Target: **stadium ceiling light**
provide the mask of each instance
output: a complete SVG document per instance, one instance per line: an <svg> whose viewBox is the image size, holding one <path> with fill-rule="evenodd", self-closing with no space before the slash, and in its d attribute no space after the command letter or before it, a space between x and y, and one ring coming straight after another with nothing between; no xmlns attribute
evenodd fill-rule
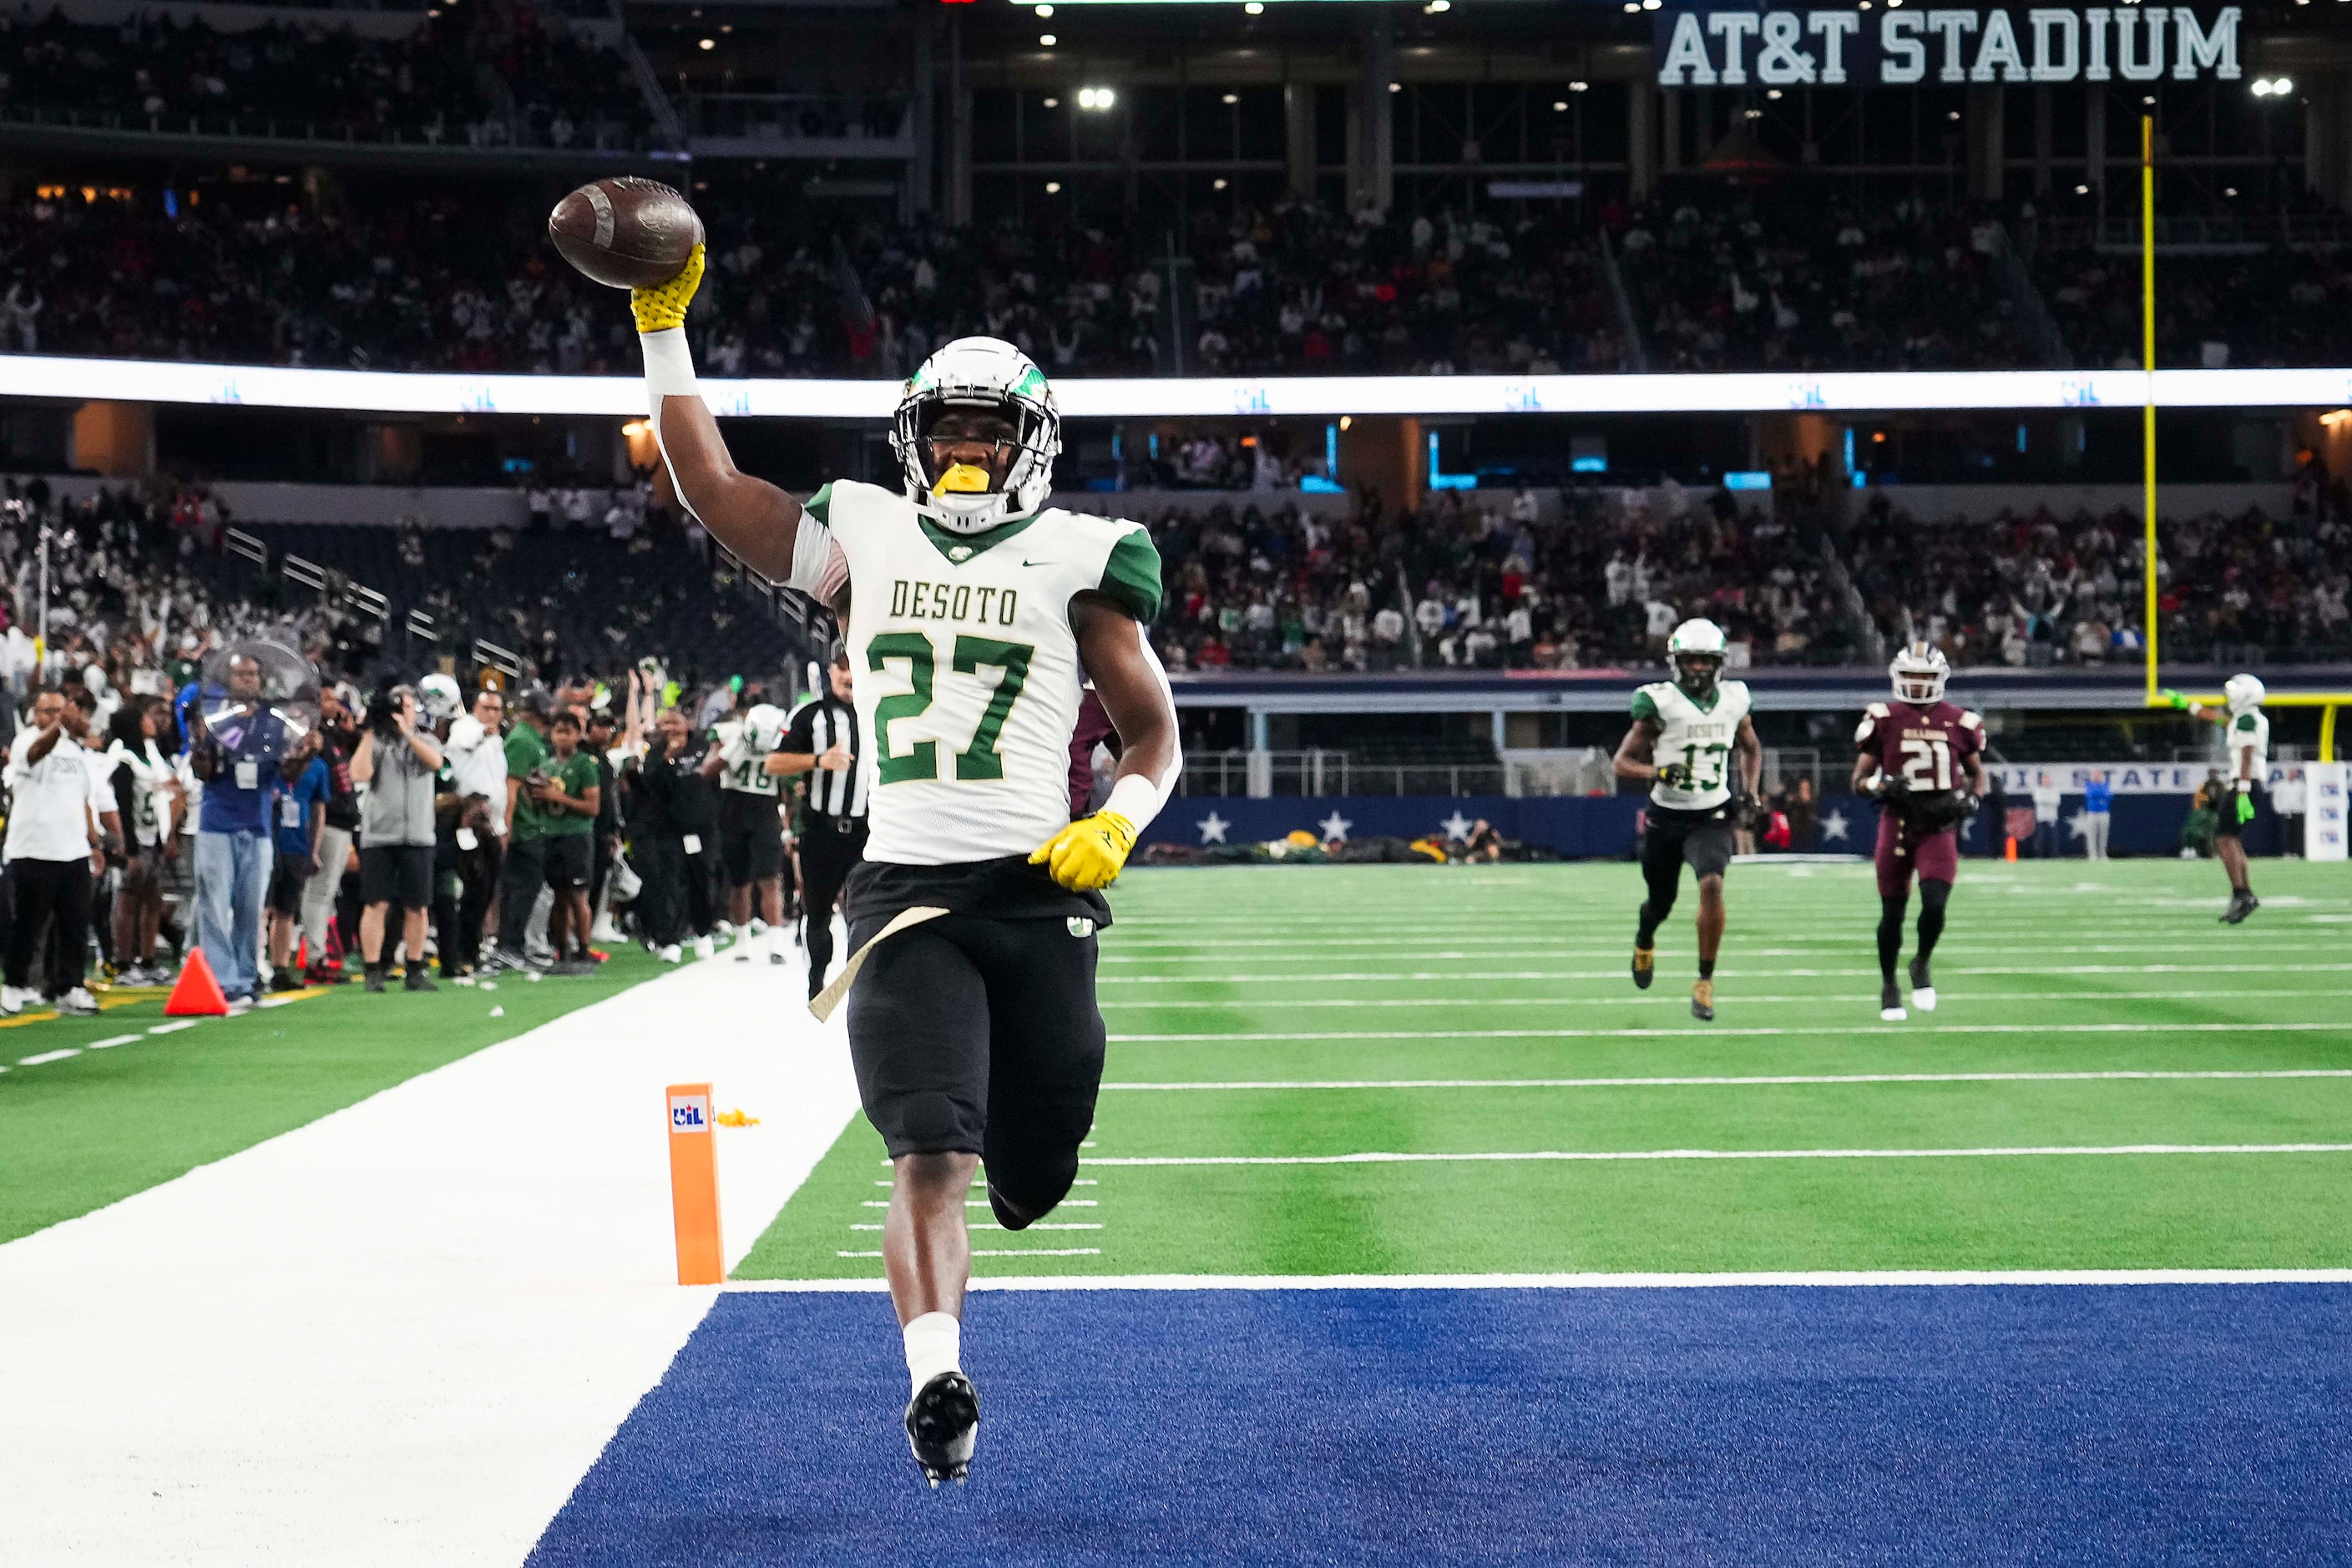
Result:
<svg viewBox="0 0 2352 1568"><path fill-rule="evenodd" d="M2239 194L2237 187L2224 187L2223 194L2226 197L2235 198Z"/></svg>
<svg viewBox="0 0 2352 1568"><path fill-rule="evenodd" d="M1626 0L1622 9L1629 14L1638 14L1640 9L1639 0Z"/></svg>
<svg viewBox="0 0 2352 1568"><path fill-rule="evenodd" d="M1227 92L1222 96L1222 102L1225 105L1230 106L1238 105L1238 94L1231 92Z"/></svg>
<svg viewBox="0 0 2352 1568"><path fill-rule="evenodd" d="M1040 47L1050 48L1055 47L1058 41L1055 34L1042 34L1039 38Z"/></svg>
<svg viewBox="0 0 2352 1568"><path fill-rule="evenodd" d="M1565 99L1553 101L1552 107L1555 111L1566 111L1570 106Z"/></svg>
<svg viewBox="0 0 2352 1568"><path fill-rule="evenodd" d="M1781 100L1784 95L1782 89L1776 88L1768 89L1766 96L1768 100Z"/></svg>
<svg viewBox="0 0 2352 1568"><path fill-rule="evenodd" d="M1744 118L1750 120L1759 120L1762 116L1762 110L1755 109L1748 109L1744 111Z"/></svg>
<svg viewBox="0 0 2352 1568"><path fill-rule="evenodd" d="M1642 6L1643 10L1656 10L1661 8L1662 0L1642 0Z"/></svg>
<svg viewBox="0 0 2352 1568"><path fill-rule="evenodd" d="M1049 96L1042 100L1043 107L1048 110L1057 109L1059 105L1059 100L1057 97Z"/></svg>
<svg viewBox="0 0 2352 1568"><path fill-rule="evenodd" d="M1570 82L1569 90L1572 93L1581 93L1589 90L1590 83L1581 79Z"/></svg>
<svg viewBox="0 0 2352 1568"><path fill-rule="evenodd" d="M1054 6L1049 4L1041 4L1035 6L1035 15L1040 20L1049 18L1054 15Z"/></svg>
<svg viewBox="0 0 2352 1568"><path fill-rule="evenodd" d="M1402 82L1391 81L1388 85L1388 90L1391 93L1398 93L1402 91Z"/></svg>
<svg viewBox="0 0 2352 1568"><path fill-rule="evenodd" d="M1451 0L1429 0L1423 7L1425 14L1439 14L1451 10Z"/></svg>
<svg viewBox="0 0 2352 1568"><path fill-rule="evenodd" d="M1960 110L1948 110L1948 120L1954 121L1961 120L1962 116Z"/></svg>
<svg viewBox="0 0 2352 1568"><path fill-rule="evenodd" d="M2091 186L2087 184L2078 184L2074 188L2074 193L2078 195L2085 195L2090 194Z"/></svg>
<svg viewBox="0 0 2352 1568"><path fill-rule="evenodd" d="M716 38L706 36L698 40L698 48L705 51L714 50L716 47Z"/></svg>
<svg viewBox="0 0 2352 1568"><path fill-rule="evenodd" d="M1222 191L1227 188L1228 181L1223 177L1217 177L1213 182L1213 189Z"/></svg>
<svg viewBox="0 0 2352 1568"><path fill-rule="evenodd" d="M1045 188L1048 195L1057 195L1061 190L1061 184L1057 181L1046 181Z"/></svg>
<svg viewBox="0 0 2352 1568"><path fill-rule="evenodd" d="M1244 8L1246 15L1254 16L1262 15L1265 8L1260 0L1248 0Z"/></svg>
<svg viewBox="0 0 2352 1568"><path fill-rule="evenodd" d="M1110 88L1082 88L1077 96L1078 106L1082 109L1098 111L1107 111L1114 106L1116 93Z"/></svg>

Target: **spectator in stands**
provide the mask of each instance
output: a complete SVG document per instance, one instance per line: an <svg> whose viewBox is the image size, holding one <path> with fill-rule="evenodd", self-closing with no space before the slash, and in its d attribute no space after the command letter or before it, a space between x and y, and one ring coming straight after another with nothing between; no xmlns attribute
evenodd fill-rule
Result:
<svg viewBox="0 0 2352 1568"><path fill-rule="evenodd" d="M29 730L19 731L4 775L13 795L0 858L5 858L13 897L0 1013L15 1016L40 999L45 989L65 1014L93 1016L100 1009L83 984L91 911L93 879L102 863L107 834L119 840L121 824L110 788L105 787L82 744L87 718L54 689L36 698ZM45 935L49 957L45 987L35 985L31 963Z"/></svg>
<svg viewBox="0 0 2352 1568"><path fill-rule="evenodd" d="M402 942L405 951L405 991L436 991L426 967L425 942L432 895L435 836L435 779L443 763L442 751L421 718L415 690L401 684L372 700L351 765L353 781L365 785L360 837L363 911L360 927L367 991L383 992L390 963L387 910L396 902L402 910Z"/></svg>
<svg viewBox="0 0 2352 1568"><path fill-rule="evenodd" d="M191 769L203 786L195 868L200 941L209 964L231 1005L256 1002L263 908L271 868L270 809L282 780L278 765L296 738L293 730L261 700L261 668L252 658L233 654L228 662L226 701L211 711L192 704Z"/></svg>
<svg viewBox="0 0 2352 1568"><path fill-rule="evenodd" d="M270 989L276 993L299 989L303 983L293 963L304 892L323 869L321 852L331 781L318 731L304 732L280 762L281 785L273 811L273 867L268 896L268 938L272 971Z"/></svg>

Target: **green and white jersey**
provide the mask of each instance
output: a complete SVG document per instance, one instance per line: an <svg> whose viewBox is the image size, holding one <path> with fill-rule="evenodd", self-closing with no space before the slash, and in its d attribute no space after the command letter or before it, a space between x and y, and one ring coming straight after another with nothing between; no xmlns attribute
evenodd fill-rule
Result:
<svg viewBox="0 0 2352 1568"><path fill-rule="evenodd" d="M2269 724L2266 716L2258 709L2236 714L2229 722L2227 736L2231 778L2251 777L2259 784L2266 780Z"/></svg>
<svg viewBox="0 0 2352 1568"><path fill-rule="evenodd" d="M1142 525L1050 508L973 535L954 534L922 516L902 494L871 485L838 480L807 500L792 585L816 591L845 567L852 593L848 640L869 803L869 861L941 866L1028 854L1069 824L1069 750L1085 680L1068 611L1074 595L1100 591L1147 625L1160 605L1160 560Z"/></svg>
<svg viewBox="0 0 2352 1568"><path fill-rule="evenodd" d="M1672 680L1643 685L1633 696L1632 715L1636 721L1649 719L1660 727L1652 759L1660 768L1677 763L1690 770L1690 788L1672 787L1662 779L1654 785L1650 799L1659 806L1679 810L1711 810L1729 800L1734 741L1751 707L1748 689L1743 681L1720 680L1704 705L1693 700Z"/></svg>
<svg viewBox="0 0 2352 1568"><path fill-rule="evenodd" d="M719 782L721 789L774 799L778 798L782 779L765 770L766 753L758 750L748 732L749 726L740 721L726 721L713 727L713 742L720 749L722 763Z"/></svg>

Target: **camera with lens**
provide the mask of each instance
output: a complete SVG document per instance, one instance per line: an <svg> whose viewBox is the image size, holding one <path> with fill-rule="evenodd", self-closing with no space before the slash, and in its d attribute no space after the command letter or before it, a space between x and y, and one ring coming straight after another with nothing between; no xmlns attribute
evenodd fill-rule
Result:
<svg viewBox="0 0 2352 1568"><path fill-rule="evenodd" d="M399 737L402 700L411 689L403 684L380 689L370 695L364 712L362 722L365 729L381 739L388 740Z"/></svg>

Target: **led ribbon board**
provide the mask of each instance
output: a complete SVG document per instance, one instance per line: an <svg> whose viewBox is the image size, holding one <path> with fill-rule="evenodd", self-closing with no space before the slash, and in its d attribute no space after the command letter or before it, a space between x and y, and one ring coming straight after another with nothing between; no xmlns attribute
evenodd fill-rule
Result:
<svg viewBox="0 0 2352 1568"><path fill-rule="evenodd" d="M2222 6L2205 18L2190 6L2141 5L2036 7L2018 11L1927 6L1884 9L1699 9L1657 12L1653 18L1658 83L1663 86L1980 84L2177 80L2238 79L2241 6Z"/></svg>
<svg viewBox="0 0 2352 1568"><path fill-rule="evenodd" d="M1811 412L2139 408L2150 384L2140 370L1598 375L1060 379L1053 389L1065 417L1104 418L1549 414ZM219 365L0 354L0 396L419 414L645 416L645 383L637 376L482 375ZM2161 370L2154 376L2155 401L2163 407L2340 407L2352 404L2352 368L2293 369ZM699 389L720 417L880 420L896 408L902 384L882 380L702 379Z"/></svg>

